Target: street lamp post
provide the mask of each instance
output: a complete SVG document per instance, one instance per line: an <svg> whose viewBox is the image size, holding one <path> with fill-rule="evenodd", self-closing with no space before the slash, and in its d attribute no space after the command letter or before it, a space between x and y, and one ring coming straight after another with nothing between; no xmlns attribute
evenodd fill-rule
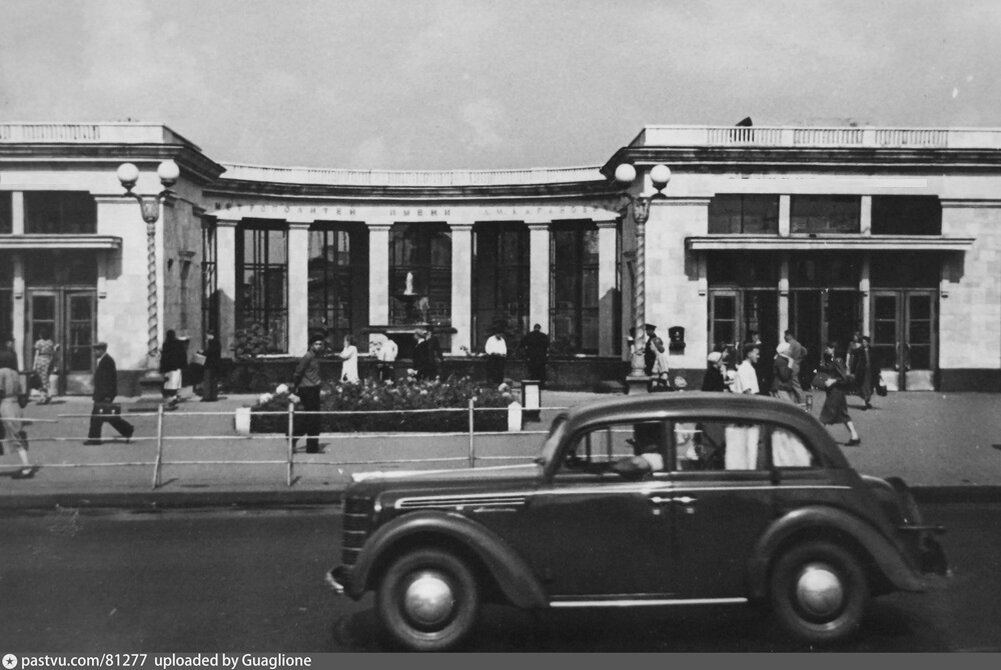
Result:
<svg viewBox="0 0 1001 670"><path fill-rule="evenodd" d="M626 379L629 394L647 393L649 378L645 373L644 344L641 340L645 324L645 226L649 217L651 204L654 200L666 198L662 191L671 179L671 171L666 165L658 164L649 169L650 178L656 192L649 196L635 196L629 193L625 193L636 228L636 246L635 275L633 297L633 318L634 338L631 356L631 370ZM614 175L617 182L626 187L632 186L637 177L636 167L624 162L616 168Z"/></svg>
<svg viewBox="0 0 1001 670"><path fill-rule="evenodd" d="M158 357L158 296L156 272L156 242L155 237L156 223L159 219L161 203L175 193L171 190L180 175L179 166L172 160L167 160L160 163L156 171L164 188L157 195L143 196L133 192L140 174L137 166L131 163L124 163L117 169L117 176L125 190L124 197L132 197L139 203L143 220L146 224L147 244L147 349L146 372L140 380L143 401L155 400L160 402L163 377L159 374Z"/></svg>

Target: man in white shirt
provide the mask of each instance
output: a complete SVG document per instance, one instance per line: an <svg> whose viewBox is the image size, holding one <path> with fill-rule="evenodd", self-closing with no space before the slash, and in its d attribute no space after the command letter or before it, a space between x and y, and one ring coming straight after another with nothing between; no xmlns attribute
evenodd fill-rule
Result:
<svg viewBox="0 0 1001 670"><path fill-rule="evenodd" d="M392 340L387 335L383 334L384 337L376 351L378 375L381 381L388 381L393 380L395 376L394 369L394 363L398 354L398 345Z"/></svg>
<svg viewBox="0 0 1001 670"><path fill-rule="evenodd" d="M484 351L488 358L487 365L487 372L489 381L498 384L502 383L504 379L504 370L507 354L507 346L501 329L496 329L494 333L486 340Z"/></svg>
<svg viewBox="0 0 1001 670"><path fill-rule="evenodd" d="M760 349L758 345L752 343L744 346L744 359L738 367L736 371L737 375L734 385L733 392L740 394L746 394L757 395L759 392L759 388L756 371L754 366L758 362L760 355Z"/></svg>

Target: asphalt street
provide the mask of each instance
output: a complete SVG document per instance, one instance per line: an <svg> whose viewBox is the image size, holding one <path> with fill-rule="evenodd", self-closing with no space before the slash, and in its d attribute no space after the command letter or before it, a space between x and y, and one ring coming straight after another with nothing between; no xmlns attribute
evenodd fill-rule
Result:
<svg viewBox="0 0 1001 670"><path fill-rule="evenodd" d="M0 579L0 616L4 651L79 654L118 652L355 652L394 651L379 634L369 594L358 603L332 593L322 585L322 574L339 560L341 517L336 506L319 506L288 510L180 510L149 512L66 509L51 511L10 510L0 513L4 542ZM926 518L949 529L942 539L955 575L925 594L894 594L875 599L859 635L833 652L1001 651L1001 623L995 615L1001 584L995 577L1001 567L1001 505L924 504ZM771 622L743 606L527 612L507 607L489 606L465 651L480 652L542 651L547 652L719 652L810 651L807 647L786 639Z"/></svg>

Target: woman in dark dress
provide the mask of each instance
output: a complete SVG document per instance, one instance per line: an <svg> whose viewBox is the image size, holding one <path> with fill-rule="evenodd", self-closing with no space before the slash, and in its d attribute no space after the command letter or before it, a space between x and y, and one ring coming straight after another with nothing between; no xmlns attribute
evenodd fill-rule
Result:
<svg viewBox="0 0 1001 670"><path fill-rule="evenodd" d="M846 395L853 388L853 382L843 360L835 355L835 343L827 343L818 371L825 374L827 378L825 382L826 396L819 419L824 425L844 424L850 433L850 438L846 445L851 446L859 445L861 441L848 413Z"/></svg>
<svg viewBox="0 0 1001 670"><path fill-rule="evenodd" d="M722 358L722 352L711 352L707 359L707 368L703 380L701 390L705 392L723 392L725 388Z"/></svg>

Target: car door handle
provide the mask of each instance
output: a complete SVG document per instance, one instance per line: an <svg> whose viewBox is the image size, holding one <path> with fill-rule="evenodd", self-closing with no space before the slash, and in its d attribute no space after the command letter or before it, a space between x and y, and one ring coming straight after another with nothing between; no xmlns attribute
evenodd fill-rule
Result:
<svg viewBox="0 0 1001 670"><path fill-rule="evenodd" d="M658 496L652 496L650 499L650 503L658 505L676 502L685 505L689 505L697 500L696 498L685 496L674 498L666 498Z"/></svg>
<svg viewBox="0 0 1001 670"><path fill-rule="evenodd" d="M673 499L674 502L677 502L683 505L690 505L698 500L696 498L688 496L683 496L679 497Z"/></svg>

